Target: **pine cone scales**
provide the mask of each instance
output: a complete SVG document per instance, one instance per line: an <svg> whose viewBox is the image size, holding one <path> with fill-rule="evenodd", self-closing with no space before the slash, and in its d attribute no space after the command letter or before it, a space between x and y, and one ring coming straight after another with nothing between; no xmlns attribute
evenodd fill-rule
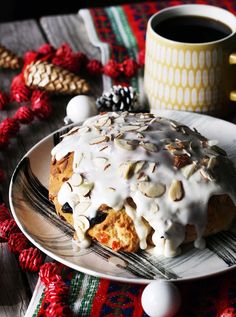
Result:
<svg viewBox="0 0 236 317"><path fill-rule="evenodd" d="M0 68L2 68L9 69L7 68L13 69L17 69L19 68L21 63L21 59L15 54L2 45L0 45Z"/></svg>
<svg viewBox="0 0 236 317"><path fill-rule="evenodd" d="M96 104L98 111L129 111L136 112L138 108L138 97L136 91L131 86L129 87L124 87L120 85L115 85L108 91L103 93L101 97L96 100Z"/></svg>
<svg viewBox="0 0 236 317"><path fill-rule="evenodd" d="M31 88L40 88L46 91L51 92L56 92L66 94L86 94L89 90L89 86L87 82L83 79L71 72L59 66L54 65L46 61L37 60L31 63L25 68L24 73L24 77L26 85Z"/></svg>

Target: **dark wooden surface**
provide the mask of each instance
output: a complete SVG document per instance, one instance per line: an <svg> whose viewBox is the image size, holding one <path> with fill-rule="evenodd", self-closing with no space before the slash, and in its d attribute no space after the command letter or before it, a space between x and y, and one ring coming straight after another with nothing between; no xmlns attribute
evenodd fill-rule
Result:
<svg viewBox="0 0 236 317"><path fill-rule="evenodd" d="M95 58L100 59L100 51L89 43L83 23L77 15L68 15L49 17L43 17L39 22L32 20L18 22L4 23L0 24L0 43L4 45L21 56L27 51L36 49L45 42L49 42L56 47L63 43L67 42L75 50L83 51L91 58ZM1 243L0 267L0 317L19 317L24 316L30 300L37 278L37 274L24 274L18 267L17 259L9 252L6 243ZM39 121L35 120L31 125L22 126L19 134L17 138L11 140L11 146L5 151L0 153L0 166L6 171L7 180L4 184L1 189L4 201L8 204L8 188L11 176L15 167L23 155L36 143L51 132L62 126L67 103L70 97L54 97L52 101L53 105L53 117L46 121ZM18 73L16 71L0 70L0 89L9 91L11 78ZM5 110L0 112L0 121L6 117L11 117L15 112L19 105L13 103ZM92 93L95 97L101 93L101 82L95 82L90 85L93 87Z"/></svg>

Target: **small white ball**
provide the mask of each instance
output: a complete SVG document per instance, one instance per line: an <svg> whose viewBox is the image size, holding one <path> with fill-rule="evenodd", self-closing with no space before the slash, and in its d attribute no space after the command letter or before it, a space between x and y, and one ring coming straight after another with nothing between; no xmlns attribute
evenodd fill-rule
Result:
<svg viewBox="0 0 236 317"><path fill-rule="evenodd" d="M97 114L97 112L94 99L85 95L79 95L74 97L69 101L69 102L66 109L66 113L68 118L73 122L81 122L92 116Z"/></svg>
<svg viewBox="0 0 236 317"><path fill-rule="evenodd" d="M177 312L179 308L181 303L181 299L180 294L177 288L173 283L163 280L156 280L147 285L144 290L141 299L142 305L145 312L151 317L170 317L174 316Z"/></svg>

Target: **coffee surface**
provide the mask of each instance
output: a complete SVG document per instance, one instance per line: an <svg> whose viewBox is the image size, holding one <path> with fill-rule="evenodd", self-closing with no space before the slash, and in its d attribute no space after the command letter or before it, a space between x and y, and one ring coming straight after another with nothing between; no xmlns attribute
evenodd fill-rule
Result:
<svg viewBox="0 0 236 317"><path fill-rule="evenodd" d="M203 43L215 41L222 39L226 37L232 33L230 27L219 21L210 18L197 16L178 16L169 18L161 22L154 27L155 32L165 38L179 42L194 43Z"/></svg>

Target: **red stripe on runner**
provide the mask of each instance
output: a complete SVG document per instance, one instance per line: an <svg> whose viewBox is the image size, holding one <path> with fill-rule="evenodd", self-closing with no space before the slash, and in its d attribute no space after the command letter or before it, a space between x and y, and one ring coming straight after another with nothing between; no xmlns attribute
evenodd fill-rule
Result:
<svg viewBox="0 0 236 317"><path fill-rule="evenodd" d="M101 279L96 293L93 300L92 307L90 312L90 316L93 317L100 317L100 313L103 305L107 298L107 293L109 286L110 283L109 280Z"/></svg>

